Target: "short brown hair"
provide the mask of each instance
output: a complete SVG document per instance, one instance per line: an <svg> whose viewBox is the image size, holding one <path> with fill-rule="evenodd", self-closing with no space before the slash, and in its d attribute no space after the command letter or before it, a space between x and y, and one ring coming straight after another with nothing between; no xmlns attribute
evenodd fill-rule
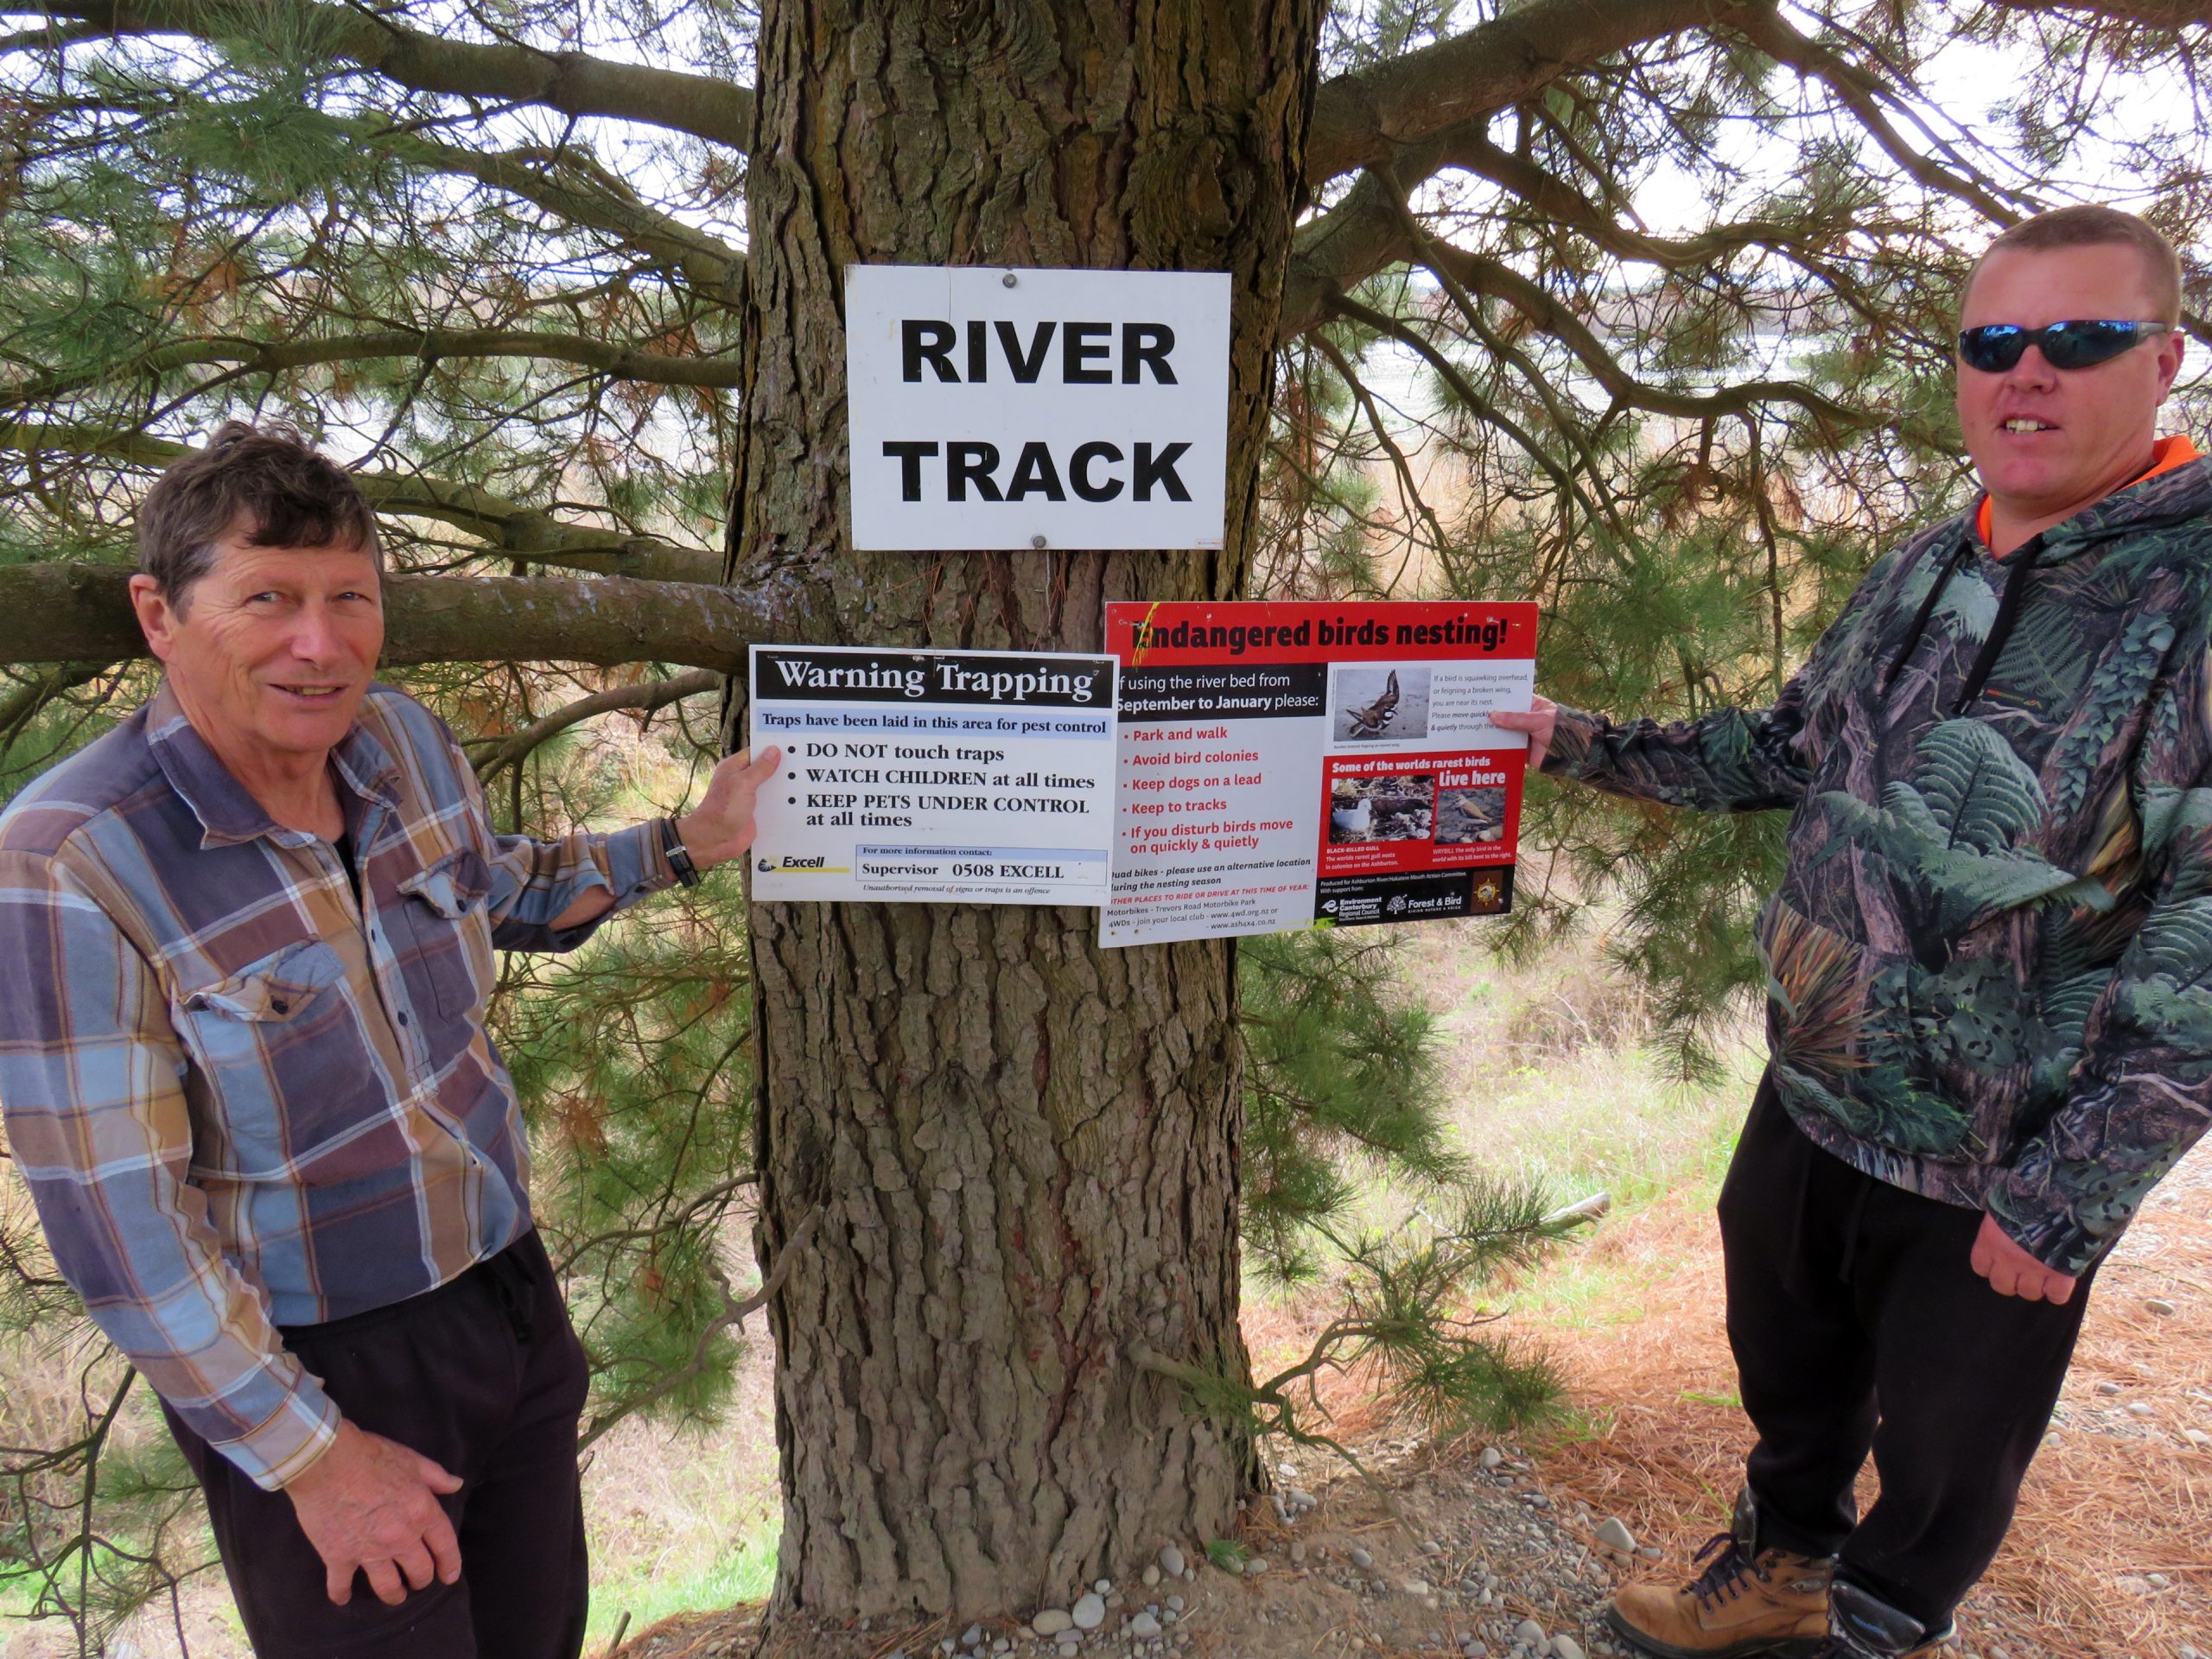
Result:
<svg viewBox="0 0 2212 1659"><path fill-rule="evenodd" d="M2003 231L1982 252L1961 293L1961 307L1974 280L1991 256L2001 251L2031 252L2088 246L2127 246L2139 252L2148 276L2155 317L2136 320L2179 322L2183 281L2182 262L2172 243L2153 226L2136 214L2100 205L2080 203L2036 214Z"/></svg>
<svg viewBox="0 0 2212 1659"><path fill-rule="evenodd" d="M185 593L212 568L217 539L241 523L249 545L284 548L341 547L370 552L381 573L383 559L373 514L353 478L287 425L254 426L240 420L224 423L203 448L186 453L166 467L139 506L137 531L139 570L154 579L164 598L181 610Z"/></svg>

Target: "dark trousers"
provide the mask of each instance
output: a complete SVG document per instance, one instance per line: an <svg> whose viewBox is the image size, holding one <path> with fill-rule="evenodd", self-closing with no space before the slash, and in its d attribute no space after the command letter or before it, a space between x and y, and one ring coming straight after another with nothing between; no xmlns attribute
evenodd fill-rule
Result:
<svg viewBox="0 0 2212 1659"><path fill-rule="evenodd" d="M253 1650L264 1659L571 1659L583 1643L588 1582L575 1441L587 1382L586 1363L542 1243L534 1232L436 1290L400 1303L327 1324L284 1330L285 1343L353 1423L429 1457L467 1483L442 1501L457 1533L463 1571L459 1582L410 1592L397 1608L384 1605L357 1572L351 1601L341 1608L327 1599L325 1566L299 1526L289 1497L261 1490L169 1413L168 1424L204 1490L215 1538Z"/></svg>
<svg viewBox="0 0 2212 1659"><path fill-rule="evenodd" d="M2061 1306L2000 1295L1971 1269L1970 1255L1982 1213L1925 1198L1866 1175L1813 1145L1763 1081L1719 1198L1730 1340L1738 1367L1742 1401L1758 1436L1746 1474L1759 1511L1759 1543L1815 1555L1840 1554L1840 1573L1937 1631L1993 1559L2013 1516L2019 1486L2047 1424L2073 1351L2094 1269ZM1860 1519L1853 1482L1872 1449L1880 1497Z"/></svg>

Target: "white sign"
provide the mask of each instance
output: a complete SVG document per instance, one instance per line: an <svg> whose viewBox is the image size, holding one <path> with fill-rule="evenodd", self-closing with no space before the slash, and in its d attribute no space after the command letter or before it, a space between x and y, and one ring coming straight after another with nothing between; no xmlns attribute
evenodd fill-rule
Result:
<svg viewBox="0 0 2212 1659"><path fill-rule="evenodd" d="M755 646L752 649L751 743L780 747L786 759L757 799L757 837L750 854L754 899L1095 905L1104 902L1113 821L1116 664L1112 658L1006 652L915 652L845 647Z"/></svg>
<svg viewBox="0 0 2212 1659"><path fill-rule="evenodd" d="M1224 539L1230 287L1227 274L854 265L846 273L852 536L856 549L887 550L1219 548Z"/></svg>

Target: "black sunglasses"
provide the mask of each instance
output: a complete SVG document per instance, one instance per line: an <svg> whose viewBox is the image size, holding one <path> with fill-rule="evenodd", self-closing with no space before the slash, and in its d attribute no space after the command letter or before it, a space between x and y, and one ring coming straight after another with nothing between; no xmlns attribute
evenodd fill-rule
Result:
<svg viewBox="0 0 2212 1659"><path fill-rule="evenodd" d="M2058 321L2037 330L2017 325L1992 325L1963 330L1958 336L1959 356L1968 366L1986 373L2008 371L2020 361L2029 344L2037 345L2051 368L2076 371L2112 359L2154 334L2171 329L2175 326L2163 322L2101 320Z"/></svg>

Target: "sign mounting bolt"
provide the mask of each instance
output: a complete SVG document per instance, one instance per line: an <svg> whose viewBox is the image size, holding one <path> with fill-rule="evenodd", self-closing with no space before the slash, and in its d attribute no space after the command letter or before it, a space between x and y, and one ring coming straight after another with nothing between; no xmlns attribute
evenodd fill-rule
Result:
<svg viewBox="0 0 2212 1659"><path fill-rule="evenodd" d="M1032 535L1030 544L1033 550L1044 550L1047 544L1047 539L1042 533Z"/></svg>
<svg viewBox="0 0 2212 1659"><path fill-rule="evenodd" d="M1001 280L1002 286L1008 289L1014 288L1017 284L1017 278L1014 273L1011 271L1007 271L1002 276Z"/></svg>

